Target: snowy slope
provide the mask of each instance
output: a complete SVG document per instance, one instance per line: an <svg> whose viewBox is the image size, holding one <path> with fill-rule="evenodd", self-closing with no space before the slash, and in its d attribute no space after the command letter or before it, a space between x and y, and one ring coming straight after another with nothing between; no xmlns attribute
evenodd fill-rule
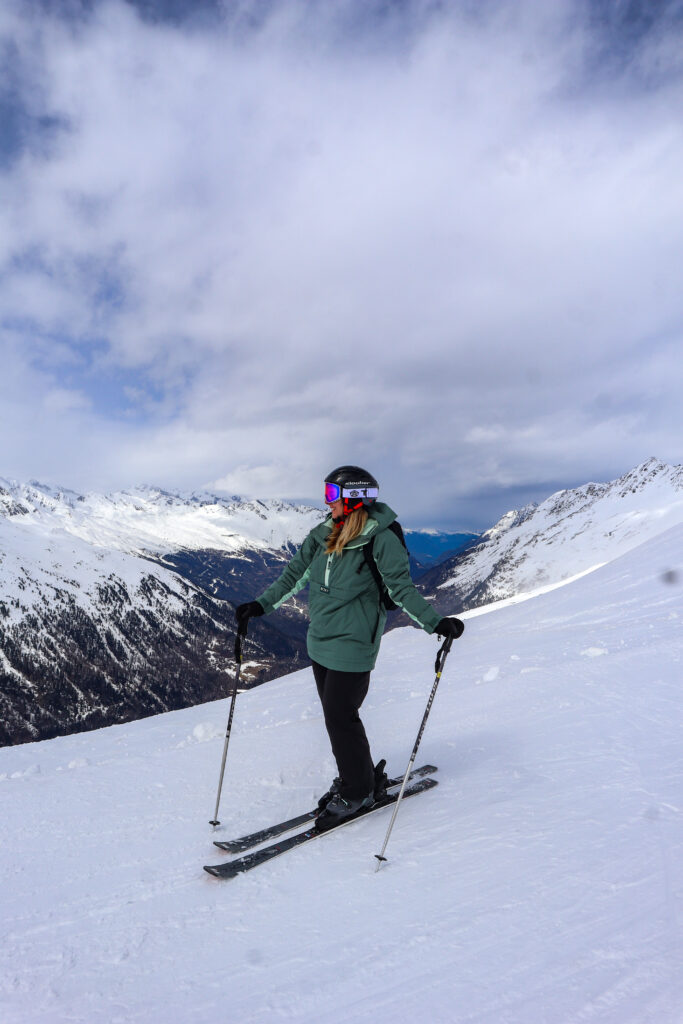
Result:
<svg viewBox="0 0 683 1024"><path fill-rule="evenodd" d="M297 1021L354 1024L585 1024L681 1024L683 1003L683 761L681 700L683 529L679 525L583 578L529 600L473 614L445 669L418 758L439 764L439 788L404 804L388 848L389 864L376 875L373 854L380 847L387 820L378 814L231 882L220 883L202 872L201 864L220 861L207 821L213 809L227 710L226 700L112 728L0 751L3 842L0 852L0 1018L4 1024L81 1024ZM238 698L218 834L224 838L310 805L334 772L310 672L303 670ZM387 756L392 773L405 765L433 678L434 639L411 627L387 635L363 714L376 757Z"/></svg>
<svg viewBox="0 0 683 1024"><path fill-rule="evenodd" d="M669 466L653 458L617 480L604 484L590 483L576 489L559 491L540 504L509 512L493 527L483 534L477 546L425 575L420 581L425 593L447 612L461 606L470 608L561 581L616 558L648 539L683 521L683 466Z"/></svg>

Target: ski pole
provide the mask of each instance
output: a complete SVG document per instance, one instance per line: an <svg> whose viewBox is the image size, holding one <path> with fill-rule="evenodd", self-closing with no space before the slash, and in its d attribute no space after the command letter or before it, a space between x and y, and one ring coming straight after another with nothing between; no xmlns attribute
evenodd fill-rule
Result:
<svg viewBox="0 0 683 1024"><path fill-rule="evenodd" d="M220 824L217 816L218 812L223 782L228 747L232 725L233 717L242 661L241 642L242 635L238 629L235 640L235 657L237 665L226 733L223 751L217 796L213 820L209 822L214 827Z"/></svg>
<svg viewBox="0 0 683 1024"><path fill-rule="evenodd" d="M447 636L437 654L435 666L436 675L412 752L408 766L405 773L399 794L394 806L393 812L380 854L374 854L378 862L376 872L381 866L382 862L388 859L384 856L409 776L413 766L431 708L442 673L446 658L451 648L453 637Z"/></svg>

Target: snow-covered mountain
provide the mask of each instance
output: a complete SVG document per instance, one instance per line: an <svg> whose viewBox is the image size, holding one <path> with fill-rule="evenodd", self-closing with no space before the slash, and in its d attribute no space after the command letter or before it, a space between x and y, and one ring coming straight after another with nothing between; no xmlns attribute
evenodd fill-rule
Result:
<svg viewBox="0 0 683 1024"><path fill-rule="evenodd" d="M233 604L252 595L276 574L321 514L319 510L280 502L228 500L205 494L181 495L147 488L105 496L0 480L0 743L19 742L198 703L223 694L234 675ZM276 661L279 672L302 664L302 615L296 608L289 613L289 630L264 622L253 635L243 679L261 678Z"/></svg>
<svg viewBox="0 0 683 1024"><path fill-rule="evenodd" d="M323 513L315 508L278 501L244 501L238 497L224 498L205 492L181 493L146 487L104 495L95 493L79 494L64 488L53 488L34 481L24 484L0 478L0 514L7 517L28 516L31 529L37 532L41 526L51 533L60 528L66 535L77 537L99 549L124 551L136 554L163 554L184 549L211 549L236 555L249 553L254 550L276 550L301 541Z"/></svg>
<svg viewBox="0 0 683 1024"><path fill-rule="evenodd" d="M589 483L576 489L559 491L539 505L533 504L507 514L482 536L474 547L429 571L419 580L422 590L438 607L450 612L458 608L471 608L562 581L616 558L652 537L683 521L683 466L671 466L653 458L611 483Z"/></svg>
<svg viewBox="0 0 683 1024"><path fill-rule="evenodd" d="M681 666L683 655L683 528L679 525L576 581L529 600L466 613L467 629L449 655L417 758L438 765L438 787L402 805L380 873L374 871L389 817L383 810L231 881L219 883L201 869L224 858L211 840L238 835L311 807L335 773L310 668L249 691L237 699L217 833L210 830L229 703L224 700L106 729L0 750L3 841L0 845L0 1018L4 1024L205 1024L211 1022L329 1024L680 1024L683 1004L683 809ZM434 677L435 639L410 626L387 635L362 713L375 757L386 757L392 775L405 768Z"/></svg>

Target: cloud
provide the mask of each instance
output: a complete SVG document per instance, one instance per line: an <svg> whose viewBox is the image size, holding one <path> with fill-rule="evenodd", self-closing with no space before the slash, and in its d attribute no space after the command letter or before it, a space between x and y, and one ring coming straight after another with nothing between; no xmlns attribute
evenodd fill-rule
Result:
<svg viewBox="0 0 683 1024"><path fill-rule="evenodd" d="M62 19L15 4L3 12L0 32L14 54L13 79L24 126L0 181L8 201L0 210L0 339L8 374L0 425L5 436L22 433L2 472L20 476L72 474L74 485L115 486L144 480L188 487L222 480L229 491L317 496L323 474L339 462L367 464L408 518L448 521L479 500L480 526L531 489L616 474L654 453L673 462L680 458L680 354L683 305L679 277L683 221L681 104L680 29L667 8L612 49L587 4L443 5L414 1L389 9L373 4L240 6L211 24L145 19L124 2L101 2L77 18Z"/></svg>

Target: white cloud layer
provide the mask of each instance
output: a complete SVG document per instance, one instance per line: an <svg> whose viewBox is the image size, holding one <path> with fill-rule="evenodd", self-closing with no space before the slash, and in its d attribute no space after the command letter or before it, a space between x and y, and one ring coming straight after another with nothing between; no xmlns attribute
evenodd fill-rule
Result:
<svg viewBox="0 0 683 1024"><path fill-rule="evenodd" d="M596 40L583 3L511 4L406 5L385 20L365 16L375 5L285 3L249 33L218 20L212 28L145 22L123 2L100 3L88 17L67 22L15 3L3 9L0 26L26 119L23 143L0 176L0 300L2 475L49 477L80 487L122 486L144 480L170 486L211 485L266 496L316 496L325 471L344 461L368 465L407 521L480 521L551 487L619 474L650 455L680 462L683 209L683 75L670 24L656 25L608 77L594 68Z"/></svg>

